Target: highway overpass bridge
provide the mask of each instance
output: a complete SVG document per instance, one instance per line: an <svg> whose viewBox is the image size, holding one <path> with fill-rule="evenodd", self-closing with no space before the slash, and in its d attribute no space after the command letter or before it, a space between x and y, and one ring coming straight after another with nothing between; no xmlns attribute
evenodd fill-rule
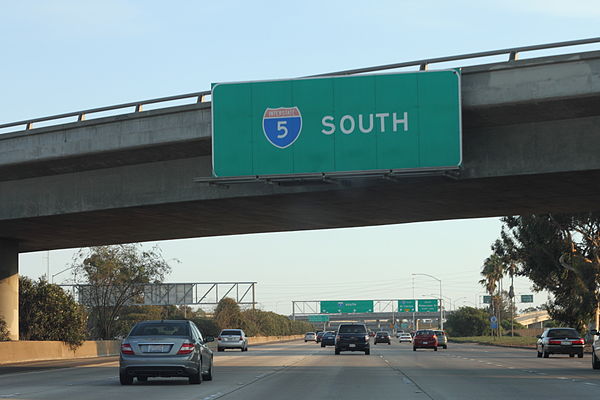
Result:
<svg viewBox="0 0 600 400"><path fill-rule="evenodd" d="M567 212L597 209L600 199L600 156L600 51L517 60L520 52L559 45L548 45L405 63L343 72L348 73L370 72L414 65L423 68L438 62L465 59L484 55L507 54L509 61L462 68L463 163L458 173L396 177L383 174L373 177L276 182L261 179L221 186L196 181L211 176L211 103L201 101L208 92L182 96L200 100L196 103L147 111L141 106L158 100L130 104L135 113L89 119L92 113L124 107L118 106L65 114L77 121L36 128L36 124L52 117L0 125L0 129L31 128L0 135L0 310L14 335L17 331L18 252L129 242L250 233L365 226L436 220L485 217L538 212ZM598 38L583 42L600 42Z"/></svg>

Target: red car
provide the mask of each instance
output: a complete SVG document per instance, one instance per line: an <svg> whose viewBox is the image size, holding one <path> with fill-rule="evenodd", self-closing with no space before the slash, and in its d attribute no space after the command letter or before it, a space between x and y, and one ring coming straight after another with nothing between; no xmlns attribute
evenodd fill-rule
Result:
<svg viewBox="0 0 600 400"><path fill-rule="evenodd" d="M416 351L417 348L431 348L435 351L437 351L438 344L438 340L434 330L418 330L415 334L413 341L413 351Z"/></svg>

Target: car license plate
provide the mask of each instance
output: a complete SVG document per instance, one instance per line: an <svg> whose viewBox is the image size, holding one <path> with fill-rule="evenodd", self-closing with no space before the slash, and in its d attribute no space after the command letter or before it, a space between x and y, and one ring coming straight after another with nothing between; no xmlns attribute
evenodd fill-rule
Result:
<svg viewBox="0 0 600 400"><path fill-rule="evenodd" d="M561 345L570 345L573 344L569 341L561 341Z"/></svg>
<svg viewBox="0 0 600 400"><path fill-rule="evenodd" d="M167 352L168 350L168 346L166 345L149 345L148 348L148 352L151 353L160 353Z"/></svg>
<svg viewBox="0 0 600 400"><path fill-rule="evenodd" d="M424 341L423 344L428 344L428 342L426 341Z"/></svg>
<svg viewBox="0 0 600 400"><path fill-rule="evenodd" d="M349 344L349 347L354 348L352 347L356 347L356 344Z"/></svg>

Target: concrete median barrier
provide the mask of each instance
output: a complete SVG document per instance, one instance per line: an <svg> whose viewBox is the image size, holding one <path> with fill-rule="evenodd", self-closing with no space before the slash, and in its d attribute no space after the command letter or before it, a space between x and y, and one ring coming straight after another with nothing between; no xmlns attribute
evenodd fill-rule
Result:
<svg viewBox="0 0 600 400"><path fill-rule="evenodd" d="M86 341L79 347L74 350L71 349L68 344L58 341L22 341L0 342L0 364L30 361L55 360L66 359L85 358L118 355L121 341L115 340L108 340L106 341Z"/></svg>

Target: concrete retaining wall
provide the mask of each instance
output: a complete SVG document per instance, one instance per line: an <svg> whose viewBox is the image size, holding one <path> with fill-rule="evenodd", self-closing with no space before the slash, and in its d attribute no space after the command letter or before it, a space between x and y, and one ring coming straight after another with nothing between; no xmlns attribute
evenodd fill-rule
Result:
<svg viewBox="0 0 600 400"><path fill-rule="evenodd" d="M119 353L120 341L86 341L74 351L70 349L68 345L59 341L22 341L0 342L0 364L28 361L48 360L82 358L117 355Z"/></svg>
<svg viewBox="0 0 600 400"><path fill-rule="evenodd" d="M82 346L73 351L65 343L58 341L22 341L0 342L0 364L30 361L52 360L112 356L119 355L120 341L115 340L113 341L85 341ZM293 336L249 337L249 345L263 344L303 339L304 335L297 335Z"/></svg>

